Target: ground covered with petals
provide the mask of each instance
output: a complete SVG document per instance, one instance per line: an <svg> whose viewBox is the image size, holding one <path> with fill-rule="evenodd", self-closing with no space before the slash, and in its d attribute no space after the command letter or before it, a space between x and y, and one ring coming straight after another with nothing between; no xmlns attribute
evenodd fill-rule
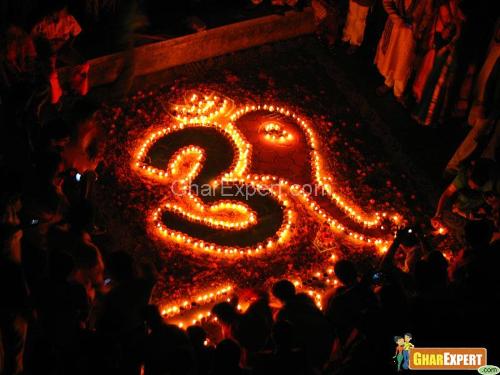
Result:
<svg viewBox="0 0 500 375"><path fill-rule="evenodd" d="M335 180L335 186L341 194L368 212L396 212L416 226L427 222L432 209L426 197L419 193L414 170L409 171L393 161L401 156L383 147L377 135L370 131L363 109L352 107L345 95L323 66L306 54L288 58L289 54L263 48L257 55L268 56L256 65L249 61L212 69L202 78L185 78L152 90L138 92L121 102L105 105L97 117L107 134L103 166L97 193L104 221L107 225L107 240L111 248L130 251L140 260L154 262L160 271L160 279L154 292L154 300L162 305L229 284L238 288L267 287L275 280L285 277L300 281L306 287L317 291L325 290L335 279L328 271L332 264L331 256L355 258L365 271L374 266L380 254L371 246L362 246L332 232L309 214L305 208L296 207L301 222L292 227L293 236L285 248L274 250L258 256L223 258L206 253L194 252L159 238L148 224L150 212L165 197L165 188L157 183L140 178L131 167L134 152L138 142L150 128L175 121L175 104L183 101L193 90L202 94L217 93L232 100L232 105L269 102L289 108L307 119L319 136L323 145L321 152L328 161L328 168ZM433 237L434 246L443 250L456 246L448 237ZM301 156L296 154L290 164L270 159L268 163L276 168L289 169ZM266 168L264 156L260 155L261 168ZM310 165L306 153L302 165Z"/></svg>

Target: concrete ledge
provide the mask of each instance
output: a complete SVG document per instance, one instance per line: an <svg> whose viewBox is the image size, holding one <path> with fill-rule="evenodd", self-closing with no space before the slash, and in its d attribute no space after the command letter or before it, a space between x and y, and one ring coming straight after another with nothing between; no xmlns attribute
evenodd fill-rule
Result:
<svg viewBox="0 0 500 375"><path fill-rule="evenodd" d="M301 35L313 33L315 29L313 13L310 7L301 12L288 12L284 15L273 15L232 24L177 38L136 47L134 51L122 52L93 59L89 61L90 65L89 82L91 88L114 82L123 69L133 69L135 76L142 76L161 71L173 67L190 63L272 42L293 38ZM125 60L128 66L133 54L133 66L125 67ZM65 74L64 70L60 73Z"/></svg>

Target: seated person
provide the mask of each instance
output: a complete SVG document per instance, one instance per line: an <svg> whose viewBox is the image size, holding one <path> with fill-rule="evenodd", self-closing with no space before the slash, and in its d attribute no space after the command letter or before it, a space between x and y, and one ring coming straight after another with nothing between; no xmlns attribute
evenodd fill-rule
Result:
<svg viewBox="0 0 500 375"><path fill-rule="evenodd" d="M452 202L452 212L469 220L475 220L487 217L490 210L487 200L487 197L492 194L498 194L500 191L500 182L497 175L495 162L487 159L478 159L466 167L461 169L454 180L443 193L440 197L434 218L432 219L432 223L435 228L442 227L442 222L443 214L448 203Z"/></svg>

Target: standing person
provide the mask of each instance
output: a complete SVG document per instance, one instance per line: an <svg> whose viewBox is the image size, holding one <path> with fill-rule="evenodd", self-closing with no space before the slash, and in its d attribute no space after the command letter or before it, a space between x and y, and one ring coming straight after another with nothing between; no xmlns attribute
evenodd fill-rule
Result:
<svg viewBox="0 0 500 375"><path fill-rule="evenodd" d="M399 102L404 103L403 96L410 76L412 71L415 54L415 45L422 35L431 20L432 12L432 0L383 0L383 5L388 15L383 34L379 42L375 59L375 63L380 73L385 79L384 85L377 88L377 94L380 96L384 95L392 89L396 98Z"/></svg>
<svg viewBox="0 0 500 375"><path fill-rule="evenodd" d="M294 284L287 280L280 280L273 285L272 290L273 295L281 302L282 306L276 316L276 321L287 321L293 325L295 334L295 340L294 345L305 351L309 365L314 369L318 370L323 368L329 357L334 339L333 329L330 323L309 297L308 295L297 293Z"/></svg>
<svg viewBox="0 0 500 375"><path fill-rule="evenodd" d="M230 339L223 339L217 346L214 353L214 361L212 370L211 375L243 375L247 373L240 367L241 349L239 345L234 341Z"/></svg>
<svg viewBox="0 0 500 375"><path fill-rule="evenodd" d="M141 264L142 270L137 269L131 256L123 251L116 251L108 256L108 269L110 278L108 286L109 290L106 294L102 296L95 309L95 329L100 338L101 344L108 348L114 348L115 352L109 356L104 356L106 371L111 372L115 371L120 374L140 374L142 349L146 336L146 328L144 320L144 313L149 303L152 291L156 281L156 272L152 265ZM156 332L157 322L160 326L157 313L154 326L150 328ZM189 341L186 336L184 341Z"/></svg>
<svg viewBox="0 0 500 375"><path fill-rule="evenodd" d="M464 17L459 8L456 0L439 0L437 4L437 11L434 22L433 29L431 36L431 48L426 54L419 70L413 86L413 92L417 102L417 106L414 116L415 120L422 125L430 125L443 120L446 114L448 107L448 100L450 92L450 88L456 66L456 45L461 33L461 27Z"/></svg>
<svg viewBox="0 0 500 375"><path fill-rule="evenodd" d="M350 45L347 54L354 54L363 41L366 24L366 19L369 11L375 0L349 0L349 8L345 26L343 30L343 35L342 40Z"/></svg>
<svg viewBox="0 0 500 375"><path fill-rule="evenodd" d="M317 27L317 33L325 42L329 48L333 48L337 41L338 40L343 21L347 10L347 0L312 0L311 5L314 12L314 16Z"/></svg>
<svg viewBox="0 0 500 375"><path fill-rule="evenodd" d="M452 116L456 118L466 118L470 107L473 92L476 79L487 54L492 33L494 35L495 23L498 18L497 12L491 11L491 3L487 1L465 0L461 0L459 3L460 8L465 17L466 21L462 25L460 38L457 43L456 50L456 63L455 78L450 91L450 102L453 106Z"/></svg>
<svg viewBox="0 0 500 375"><path fill-rule="evenodd" d="M473 126L482 125L489 117L494 119L494 115L498 115L498 107L493 106L494 100L493 101L497 76L495 76L496 71L500 57L500 16L497 21L496 25L486 58L477 79L473 95L473 101L468 119L468 123Z"/></svg>
<svg viewBox="0 0 500 375"><path fill-rule="evenodd" d="M500 19L499 17L490 45L487 57L477 78L473 96L473 103L469 115L468 122L472 128L449 162L446 168L447 173L452 174L456 174L462 164L477 156L488 158L498 161L498 144L500 137L499 114L500 104Z"/></svg>

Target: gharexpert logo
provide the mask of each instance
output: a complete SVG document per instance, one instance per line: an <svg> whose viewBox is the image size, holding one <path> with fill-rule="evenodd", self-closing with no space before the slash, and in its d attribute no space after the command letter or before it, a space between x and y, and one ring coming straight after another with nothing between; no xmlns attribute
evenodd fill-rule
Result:
<svg viewBox="0 0 500 375"><path fill-rule="evenodd" d="M481 367L477 370L480 374L485 375L495 375L500 373L500 367L499 367L492 365L486 365Z"/></svg>
<svg viewBox="0 0 500 375"><path fill-rule="evenodd" d="M412 370L476 370L481 374L486 374L491 375L500 373L500 369L495 366L487 366L487 350L484 348L418 348L414 347L409 350L409 368Z"/></svg>

